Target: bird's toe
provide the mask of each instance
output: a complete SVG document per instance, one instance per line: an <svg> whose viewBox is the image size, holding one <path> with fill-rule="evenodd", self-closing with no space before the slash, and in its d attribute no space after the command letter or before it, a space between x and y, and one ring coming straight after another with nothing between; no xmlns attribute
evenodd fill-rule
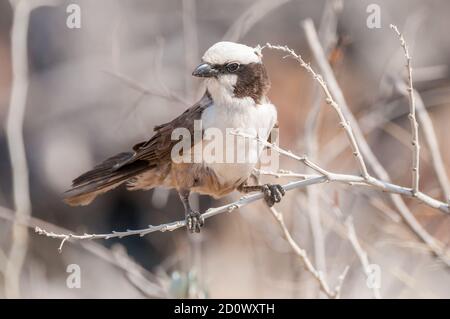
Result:
<svg viewBox="0 0 450 319"><path fill-rule="evenodd" d="M276 203L279 203L284 195L285 195L285 191L283 187L281 185L277 184L267 184L263 186L264 198L268 206L271 207Z"/></svg>
<svg viewBox="0 0 450 319"><path fill-rule="evenodd" d="M189 232L194 233L199 233L201 228L204 224L204 218L199 212L193 211L186 215L186 224L189 231Z"/></svg>

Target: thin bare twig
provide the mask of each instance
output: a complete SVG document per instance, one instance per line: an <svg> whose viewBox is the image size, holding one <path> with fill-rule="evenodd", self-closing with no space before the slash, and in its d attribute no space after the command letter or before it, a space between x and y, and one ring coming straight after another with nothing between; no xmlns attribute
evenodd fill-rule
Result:
<svg viewBox="0 0 450 319"><path fill-rule="evenodd" d="M12 77L13 75L12 89L9 110L7 119L6 130L8 145L12 166L13 193L15 212L15 219L12 229L12 242L5 271L5 295L9 298L20 298L20 276L27 251L28 241L28 229L21 224L28 219L31 214L31 205L25 145L23 135L23 124L25 112L28 87L28 54L27 39L30 13L33 9L34 5L27 1L11 1L14 11L13 23L11 33Z"/></svg>
<svg viewBox="0 0 450 319"><path fill-rule="evenodd" d="M408 87L407 89L409 97L410 112L408 116L410 121L412 136L413 153L412 160L412 188L415 195L419 191L420 167L420 149L418 128L418 124L416 118L416 109L415 96L413 87L412 74L411 57L405 40L403 36L395 25L391 24L390 27L396 33L399 38L401 46L403 49L407 62L406 66L408 74Z"/></svg>
<svg viewBox="0 0 450 319"><path fill-rule="evenodd" d="M445 167L445 166L439 147L436 134L434 128L433 123L421 96L417 90L413 89L417 114L417 118L422 130L425 142L429 151L431 160L431 164L443 193L444 200L450 203L450 184ZM403 83L396 85L401 94L409 96L408 91L408 87ZM421 160L424 158L424 154L420 153Z"/></svg>
<svg viewBox="0 0 450 319"><path fill-rule="evenodd" d="M126 249L119 244L115 244L111 249L111 252L118 266L125 270L125 275L129 282L139 291L145 296L149 298L168 298L173 297L156 276L154 276L153 281L148 278L144 275L147 271L142 271L142 267L132 260L132 259L127 253Z"/></svg>
<svg viewBox="0 0 450 319"><path fill-rule="evenodd" d="M223 38L224 40L236 42L240 39L259 21L270 12L274 10L284 4L291 0L260 0L252 5L240 15L240 16L230 27L225 34Z"/></svg>
<svg viewBox="0 0 450 319"><path fill-rule="evenodd" d="M450 203L450 183L446 171L445 166L439 147L436 135L432 121L421 96L417 90L413 89L415 99L416 103L415 102L417 113L417 118L422 128L423 136L430 154L431 159L431 163L443 193L444 200ZM403 89L399 84L399 89L402 94L408 95L408 91L407 88Z"/></svg>
<svg viewBox="0 0 450 319"><path fill-rule="evenodd" d="M289 170L287 170L279 169L277 172L264 170L260 169L254 169L254 170L257 174L262 175L272 176L278 178L288 177L289 178L306 179L312 177L313 175L311 174L295 173Z"/></svg>
<svg viewBox="0 0 450 319"><path fill-rule="evenodd" d="M421 97L417 91L415 91L417 112L419 122L422 128L423 135L429 151L431 156L432 165L443 193L444 198L450 205L450 184L440 150L438 144L432 121Z"/></svg>
<svg viewBox="0 0 450 319"><path fill-rule="evenodd" d="M271 207L270 210L275 219L278 223L287 241L296 254L300 257L306 268L313 276L319 284L321 289L328 297L333 298L339 298L341 288L344 280L350 266L346 266L339 279L338 283L334 289L331 289L328 284L324 278L322 271L316 269L312 263L307 255L306 251L299 246L295 241L286 226L283 217L281 213L277 211L274 207Z"/></svg>
<svg viewBox="0 0 450 319"><path fill-rule="evenodd" d="M186 69L185 76L185 96L189 102L193 97L194 87L194 83L191 79L191 72L198 60L198 38L196 24L196 0L182 0L182 7L183 35L185 58L185 65Z"/></svg>
<svg viewBox="0 0 450 319"><path fill-rule="evenodd" d="M154 96L166 99L170 101L179 103L183 105L187 105L186 101L176 95L171 93L163 88L165 92L154 90L144 86L135 80L126 75L121 73L104 70L105 73L116 78L121 81L129 87L139 92L144 96Z"/></svg>
<svg viewBox="0 0 450 319"><path fill-rule="evenodd" d="M334 200L330 199L327 195L321 196L331 207L336 216L342 223L345 227L345 234L352 246L352 247L359 259L363 268L364 273L367 279L369 279L372 273L371 270L371 265L369 261L368 255L361 245L356 232L352 217L351 216L345 217L340 208L338 198ZM380 299L381 297L379 289L375 284L371 288L375 299Z"/></svg>
<svg viewBox="0 0 450 319"><path fill-rule="evenodd" d="M363 268L365 274L368 279L372 275L369 259L366 251L362 247L357 237L352 217L350 215L345 221L345 225L347 232L347 236L354 250L360 261ZM379 289L375 284L371 287L375 299L380 299L381 297Z"/></svg>
<svg viewBox="0 0 450 319"><path fill-rule="evenodd" d="M326 176L329 173L310 160L305 155L299 156L288 150L284 150L274 143L270 143L263 139L258 136L253 135L241 132L238 130L234 131L231 131L230 134L253 140L266 147L268 147L281 154L301 162L305 165L318 173Z"/></svg>

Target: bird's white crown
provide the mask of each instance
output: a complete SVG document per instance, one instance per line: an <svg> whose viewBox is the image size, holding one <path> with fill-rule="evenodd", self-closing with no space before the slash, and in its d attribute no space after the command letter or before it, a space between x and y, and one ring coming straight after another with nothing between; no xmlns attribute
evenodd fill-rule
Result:
<svg viewBox="0 0 450 319"><path fill-rule="evenodd" d="M257 48L253 48L249 46L237 43L225 41L223 41L215 44L208 49L203 56L202 60L207 63L213 64L217 64L222 65L231 62L237 62L241 64L257 63L261 63L261 58L262 56L260 50Z"/></svg>

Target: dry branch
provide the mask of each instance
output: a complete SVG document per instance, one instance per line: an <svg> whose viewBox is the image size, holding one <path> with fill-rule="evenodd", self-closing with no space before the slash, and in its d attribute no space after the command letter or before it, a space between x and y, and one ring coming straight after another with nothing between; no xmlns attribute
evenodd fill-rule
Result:
<svg viewBox="0 0 450 319"><path fill-rule="evenodd" d="M269 13L274 10L278 8L291 0L260 0L252 5L240 15L240 16L231 26L224 35L223 40L237 42L244 36L245 36L252 27Z"/></svg>
<svg viewBox="0 0 450 319"><path fill-rule="evenodd" d="M310 19L303 23L308 43L317 62L318 66L324 77L331 93L341 108L348 120L363 155L374 171L376 176L381 180L386 182L390 182L390 176L378 160L370 147L361 130L356 119L347 104L331 68L328 62L321 46L313 23ZM443 250L443 245L439 242L425 230L412 213L401 197L392 192L390 195L392 201L406 223L413 232L424 242L428 245L435 255L440 256L449 267L450 263ZM416 196L423 199L425 197L432 198L420 192L416 192ZM439 205L441 211L448 212L448 203L443 206Z"/></svg>
<svg viewBox="0 0 450 319"><path fill-rule="evenodd" d="M368 281L372 273L371 270L371 264L369 260L368 253L363 248L357 235L353 221L353 219L351 216L345 217L340 208L338 198L332 200L326 196L322 195L323 200L330 204L332 210L345 227L345 235L351 243L353 249L358 257L363 268L364 273ZM375 299L380 299L381 297L379 289L375 284L371 288ZM367 280L366 283L367 286Z"/></svg>
<svg viewBox="0 0 450 319"><path fill-rule="evenodd" d="M141 84L135 80L126 75L121 73L104 70L105 73L121 81L129 87L139 92L144 96L150 95L166 99L173 102L179 103L183 105L187 105L186 101L177 95L172 93L168 90L167 90L163 86L164 92L163 92L145 87Z"/></svg>
<svg viewBox="0 0 450 319"><path fill-rule="evenodd" d="M450 204L450 184L440 150L434 129L432 121L421 97L417 91L415 91L417 112L418 118L421 126L425 141L429 150L434 170L440 185L442 189L445 200Z"/></svg>
<svg viewBox="0 0 450 319"><path fill-rule="evenodd" d="M396 33L399 38L401 46L404 52L407 62L406 66L408 73L408 87L407 89L409 97L410 112L408 116L410 122L412 134L413 155L412 156L412 187L414 194L418 193L419 189L420 167L420 149L418 128L418 124L416 118L416 109L415 96L413 87L412 74L411 57L407 45L403 36L398 30L397 26L391 24L390 27Z"/></svg>
<svg viewBox="0 0 450 319"><path fill-rule="evenodd" d="M151 233L159 231L160 232L172 231L186 226L186 221L183 220L173 222L159 225L156 226L150 225L146 228L137 230L115 231L105 234L87 234L81 235L57 233L47 231L37 226L35 230L38 234L46 236L51 238L60 239L61 243L59 247L60 252L66 241L75 240L104 239L117 238L121 238L129 236L137 235L141 237ZM225 212L231 212L241 207L249 204L264 197L263 193L258 193L251 195L242 197L238 200L229 204L215 208L208 209L202 216L206 219ZM289 191L298 188L303 188L310 185L326 182L328 178L318 175L313 178L300 181L294 181L283 186L286 191Z"/></svg>
<svg viewBox="0 0 450 319"><path fill-rule="evenodd" d="M347 266L342 273L339 278L338 283L332 291L325 279L322 271L316 269L308 257L306 251L299 246L298 245L293 238L286 226L282 214L273 207L269 209L283 232L284 236L291 247L294 251L302 260L306 268L313 276L319 284L322 290L328 297L333 298L339 298L342 285L348 271L349 267Z"/></svg>
<svg viewBox="0 0 450 319"><path fill-rule="evenodd" d="M283 186L286 191L290 191L294 189L304 188L313 185L327 183L341 183L353 186L364 186L385 192L393 193L409 197L414 197L411 189L372 178L367 182L363 177L354 175L338 174L327 171L327 175L310 175L305 179L298 181L294 181L284 185ZM66 234L59 234L47 231L37 227L35 232L48 237L60 239L64 241L71 240L100 239L120 238L135 235L143 236L156 231L162 232L175 230L186 225L184 220L173 222L156 226L151 225L146 228L138 230L130 230L105 234L86 234L82 235ZM208 209L202 216L206 219L222 213L229 212L263 198L263 193L258 193L247 196L243 196L239 200L223 206ZM449 213L449 209L448 205L420 192L416 198L423 203L433 208ZM286 172L284 176L290 176ZM294 173L293 177L298 177Z"/></svg>
<svg viewBox="0 0 450 319"><path fill-rule="evenodd" d="M28 239L28 229L21 224L28 219L31 214L31 203L29 189L28 171L23 134L23 124L25 112L28 87L28 55L27 38L30 12L33 8L29 2L25 1L10 1L14 9L13 23L11 33L12 77L13 75L12 89L6 127L7 140L12 166L12 173L13 193L15 212L15 219L12 230L12 242L5 270L5 295L9 298L20 298L20 275L27 251Z"/></svg>
<svg viewBox="0 0 450 319"><path fill-rule="evenodd" d="M371 274L371 271L369 259L366 251L362 247L357 237L356 232L351 216L345 220L345 225L347 233L347 236L354 250L360 261L363 268L365 274L368 279ZM380 299L381 297L379 289L375 284L372 288L373 294L375 299Z"/></svg>

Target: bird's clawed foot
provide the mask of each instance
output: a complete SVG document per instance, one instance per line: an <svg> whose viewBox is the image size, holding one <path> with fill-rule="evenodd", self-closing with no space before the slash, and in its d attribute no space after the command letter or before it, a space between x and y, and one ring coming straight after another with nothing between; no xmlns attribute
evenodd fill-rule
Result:
<svg viewBox="0 0 450 319"><path fill-rule="evenodd" d="M204 223L204 219L202 215L198 212L194 211L191 211L186 214L186 225L190 233L198 233L200 232L200 228L203 227Z"/></svg>
<svg viewBox="0 0 450 319"><path fill-rule="evenodd" d="M284 195L285 195L285 191L284 189L281 185L277 184L266 184L262 186L262 190L264 194L264 198L269 207L272 207L275 203L279 203Z"/></svg>

